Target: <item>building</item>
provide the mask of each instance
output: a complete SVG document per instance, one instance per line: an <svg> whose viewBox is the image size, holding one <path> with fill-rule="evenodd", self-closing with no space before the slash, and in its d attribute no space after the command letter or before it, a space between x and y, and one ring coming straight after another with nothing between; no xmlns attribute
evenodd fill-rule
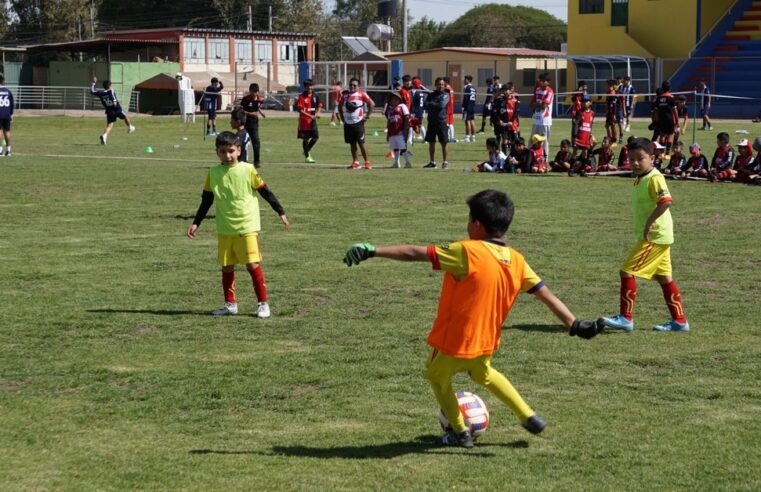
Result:
<svg viewBox="0 0 761 492"><path fill-rule="evenodd" d="M597 93L604 80L614 75L625 75L634 62L640 78L648 70L652 91L664 80L669 79L676 91L692 91L698 81L704 80L715 94L761 97L761 85L748 84L746 80L758 80L761 75L761 0L568 0L568 32L567 53L572 63L569 67L569 82L572 86L578 80L587 80ZM713 106L720 114L724 100ZM757 110L753 105L744 104L746 108Z"/></svg>
<svg viewBox="0 0 761 492"><path fill-rule="evenodd" d="M512 81L520 94L531 94L534 90L537 74L545 72L550 74L553 87L558 91L566 90L566 63L565 54L561 52L538 50L523 48L475 48L445 47L410 52L384 55L390 60L401 60L403 64L403 73L419 76L425 86L431 87L435 78L441 76L448 76L456 92L462 91L464 75L472 75L474 85L479 95L479 103L483 102L482 96L486 93L486 79L498 75L503 83Z"/></svg>

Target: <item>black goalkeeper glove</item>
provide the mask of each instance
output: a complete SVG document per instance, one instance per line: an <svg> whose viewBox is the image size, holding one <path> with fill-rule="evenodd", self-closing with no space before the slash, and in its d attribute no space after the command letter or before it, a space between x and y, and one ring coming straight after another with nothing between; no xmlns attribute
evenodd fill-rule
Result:
<svg viewBox="0 0 761 492"><path fill-rule="evenodd" d="M351 246L343 259L343 261L347 266L358 265L359 263L375 256L375 246L369 243L358 243Z"/></svg>
<svg viewBox="0 0 761 492"><path fill-rule="evenodd" d="M585 339L590 339L603 331L604 325L602 318L595 321L589 320L575 320L572 325L569 331L569 336L578 336Z"/></svg>

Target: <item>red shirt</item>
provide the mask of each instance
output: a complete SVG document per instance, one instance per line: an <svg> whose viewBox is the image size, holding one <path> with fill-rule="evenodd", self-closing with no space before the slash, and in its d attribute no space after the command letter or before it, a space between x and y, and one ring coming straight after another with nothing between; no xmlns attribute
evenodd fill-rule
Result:
<svg viewBox="0 0 761 492"><path fill-rule="evenodd" d="M592 128L594 120L594 112L590 110L578 112L576 117L578 130L574 144L579 147L583 148L587 148L591 147Z"/></svg>
<svg viewBox="0 0 761 492"><path fill-rule="evenodd" d="M454 124L454 90L452 86L446 83L445 90L449 92L449 101L447 109L447 124Z"/></svg>
<svg viewBox="0 0 761 492"><path fill-rule="evenodd" d="M403 86L399 89L399 92L402 98L402 101L406 106L408 110L411 110L411 89L408 89Z"/></svg>
<svg viewBox="0 0 761 492"><path fill-rule="evenodd" d="M399 104L393 107L389 112L387 128L389 137L402 134L404 130L405 122L409 117L409 112L407 108L404 104Z"/></svg>
<svg viewBox="0 0 761 492"><path fill-rule="evenodd" d="M318 98L314 93L310 95L305 92L298 96L296 107L299 111L299 122L298 127L299 131L311 131L316 123L310 116L316 115L318 110L323 107ZM307 113L305 116L304 112Z"/></svg>

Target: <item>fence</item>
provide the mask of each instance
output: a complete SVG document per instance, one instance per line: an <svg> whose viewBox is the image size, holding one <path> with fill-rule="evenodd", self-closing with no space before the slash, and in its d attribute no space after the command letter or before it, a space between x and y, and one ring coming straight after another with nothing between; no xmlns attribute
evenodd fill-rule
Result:
<svg viewBox="0 0 761 492"><path fill-rule="evenodd" d="M99 99L91 95L89 87L36 86L14 86L9 87L14 96L14 105L16 109L57 110L79 110L102 110L102 105ZM126 106L128 111L137 112L139 105L140 91L131 91L129 102Z"/></svg>

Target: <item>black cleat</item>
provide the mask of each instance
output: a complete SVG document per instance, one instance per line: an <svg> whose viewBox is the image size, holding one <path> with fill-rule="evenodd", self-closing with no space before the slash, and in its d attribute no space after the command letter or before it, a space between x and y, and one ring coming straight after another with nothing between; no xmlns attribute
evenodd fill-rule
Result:
<svg viewBox="0 0 761 492"><path fill-rule="evenodd" d="M460 433L456 433L452 430L448 430L441 438L441 443L446 446L457 446L466 448L470 448L474 447L474 441L469 430L466 430Z"/></svg>
<svg viewBox="0 0 761 492"><path fill-rule="evenodd" d="M542 417L537 414L533 414L529 419L522 423L522 426L528 431L533 434L538 434L542 432L547 425L547 423Z"/></svg>

